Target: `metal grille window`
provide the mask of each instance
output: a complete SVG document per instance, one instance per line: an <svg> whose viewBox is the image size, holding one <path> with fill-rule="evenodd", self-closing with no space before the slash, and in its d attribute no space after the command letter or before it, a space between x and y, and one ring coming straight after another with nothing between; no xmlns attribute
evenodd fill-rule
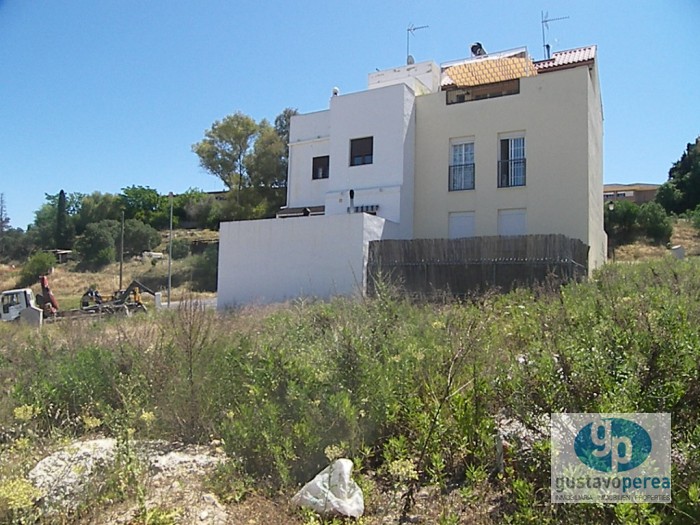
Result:
<svg viewBox="0 0 700 525"><path fill-rule="evenodd" d="M350 142L350 166L356 166L368 164L373 164L373 137L366 137L364 138L352 139Z"/></svg>
<svg viewBox="0 0 700 525"><path fill-rule="evenodd" d="M475 188L474 142L454 144L451 147L451 162L449 168L449 191L470 190Z"/></svg>
<svg viewBox="0 0 700 525"><path fill-rule="evenodd" d="M515 138L500 139L500 159L498 163L498 187L502 187L525 186L526 182L525 137L515 137Z"/></svg>
<svg viewBox="0 0 700 525"><path fill-rule="evenodd" d="M319 157L314 157L312 160L312 179L325 179L329 178L329 156L321 156Z"/></svg>

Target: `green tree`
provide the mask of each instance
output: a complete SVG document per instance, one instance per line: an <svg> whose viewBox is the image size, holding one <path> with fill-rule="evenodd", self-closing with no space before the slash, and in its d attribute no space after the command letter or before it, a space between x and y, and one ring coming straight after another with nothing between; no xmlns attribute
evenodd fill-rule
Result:
<svg viewBox="0 0 700 525"><path fill-rule="evenodd" d="M639 206L629 201L622 200L614 202L614 209L610 210L606 207L604 211L604 224L605 230L612 241L616 244L623 244L632 241L636 232L637 226L637 219L639 212Z"/></svg>
<svg viewBox="0 0 700 525"><path fill-rule="evenodd" d="M58 195L56 216L55 239L55 247L59 249L71 249L73 238L72 229L67 209L67 202L66 195L64 190L60 190Z"/></svg>
<svg viewBox="0 0 700 525"><path fill-rule="evenodd" d="M131 186L122 189L122 194L119 195L121 207L124 211L126 219L136 219L157 229L164 229L169 227L170 202L168 196L162 196L154 189L148 187L138 186ZM174 217L174 225L177 225L176 217Z"/></svg>
<svg viewBox="0 0 700 525"><path fill-rule="evenodd" d="M113 220L121 220L121 206L122 200L120 196L108 193L93 192L92 194L83 197L79 213L75 216L75 230L78 235L83 233L88 224L95 223L108 219Z"/></svg>
<svg viewBox="0 0 700 525"><path fill-rule="evenodd" d="M669 172L668 181L661 186L657 194L656 201L660 204L670 213L682 213L696 208L700 203L700 137L693 143L687 144L686 150L678 161L674 163Z"/></svg>
<svg viewBox="0 0 700 525"><path fill-rule="evenodd" d="M161 243L161 237L159 232L151 226L135 219L127 219L124 225L124 250L126 254L135 255L140 254L144 251L151 251ZM120 245L119 236L114 239L115 249Z"/></svg>
<svg viewBox="0 0 700 525"><path fill-rule="evenodd" d="M76 240L75 244L75 248L79 255L81 264L83 267L91 269L99 269L116 260L117 252L115 245L115 239L121 234L121 227L119 221L105 220L98 223L92 223L87 226L83 235Z"/></svg>
<svg viewBox="0 0 700 525"><path fill-rule="evenodd" d="M246 159L246 169L250 176L251 188L250 196L247 200L249 205L253 208L259 207L260 212L249 218L258 218L274 216L277 210L284 204L286 197L287 170L286 155L287 146L274 128L263 120L260 125L260 130L252 152Z"/></svg>
<svg viewBox="0 0 700 525"><path fill-rule="evenodd" d="M200 165L207 171L222 180L227 189L237 188L239 193L248 183L248 176L245 166L245 159L250 153L251 146L258 132L258 126L252 118L240 112L236 112L220 121L215 121L210 129L205 131L205 138L192 146L193 152L197 154L200 160Z"/></svg>
<svg viewBox="0 0 700 525"><path fill-rule="evenodd" d="M2 233L0 240L0 260L5 261L18 261L26 259L32 250L29 242L29 238L21 228L9 228Z"/></svg>
<svg viewBox="0 0 700 525"><path fill-rule="evenodd" d="M49 203L44 203L35 213L35 218L33 224L28 227L27 232L31 244L40 249L51 249L55 248L55 229L57 213L57 207Z"/></svg>
<svg viewBox="0 0 700 525"><path fill-rule="evenodd" d="M20 280L18 284L19 287L25 287L34 284L38 281L39 276L48 274L56 263L56 259L51 253L43 252L39 252L30 258L28 262L24 265L20 274Z"/></svg>
<svg viewBox="0 0 700 525"><path fill-rule="evenodd" d="M640 228L643 233L657 243L665 243L669 241L673 230L673 226L671 221L664 209L658 202L649 202L640 206L637 221Z"/></svg>

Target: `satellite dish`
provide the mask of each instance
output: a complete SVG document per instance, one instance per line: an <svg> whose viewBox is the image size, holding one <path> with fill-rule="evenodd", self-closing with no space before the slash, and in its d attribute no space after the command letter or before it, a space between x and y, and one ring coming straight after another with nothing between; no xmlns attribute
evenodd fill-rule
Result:
<svg viewBox="0 0 700 525"><path fill-rule="evenodd" d="M415 64L415 60L413 56L409 54L407 58L407 65L411 65Z"/></svg>
<svg viewBox="0 0 700 525"><path fill-rule="evenodd" d="M473 56L484 56L487 54L485 50L480 42L475 42L471 47L471 52Z"/></svg>

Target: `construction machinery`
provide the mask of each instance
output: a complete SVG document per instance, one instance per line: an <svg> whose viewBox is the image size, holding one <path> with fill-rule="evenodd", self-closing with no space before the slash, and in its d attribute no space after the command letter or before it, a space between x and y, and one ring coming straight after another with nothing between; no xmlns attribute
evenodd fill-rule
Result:
<svg viewBox="0 0 700 525"><path fill-rule="evenodd" d="M160 302L160 295L138 281L133 281L126 289L115 291L109 300L103 300L98 290L91 288L81 297L81 308L63 311L59 309L58 303L50 288L47 276L43 275L39 279L42 293L35 297L33 291L29 288L9 290L0 294L1 313L0 317L2 321L26 320L31 323L40 325L43 321L94 315L101 315L120 314L129 315L136 312L146 312L146 307L142 301L142 293L147 293L153 296L157 308Z"/></svg>

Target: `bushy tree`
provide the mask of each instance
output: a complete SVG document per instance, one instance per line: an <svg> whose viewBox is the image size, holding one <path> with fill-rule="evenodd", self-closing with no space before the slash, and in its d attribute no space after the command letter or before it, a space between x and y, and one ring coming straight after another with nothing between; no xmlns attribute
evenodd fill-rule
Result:
<svg viewBox="0 0 700 525"><path fill-rule="evenodd" d="M75 226L76 234L80 235L84 232L88 224L95 223L105 220L121 220L121 196L108 193L93 192L92 194L84 196L81 202L81 208L75 219Z"/></svg>
<svg viewBox="0 0 700 525"><path fill-rule="evenodd" d="M183 259L187 257L190 253L190 243L186 239L178 238L172 240L172 258L175 260Z"/></svg>
<svg viewBox="0 0 700 525"><path fill-rule="evenodd" d="M656 201L660 204L670 213L682 213L696 208L700 203L700 137L693 143L688 143L685 151L679 160L675 162L669 171L668 181L662 185L657 193Z"/></svg>
<svg viewBox="0 0 700 525"><path fill-rule="evenodd" d="M212 245L207 247L204 253L194 258L192 276L194 289L198 291L216 291L217 287L218 265L218 245Z"/></svg>
<svg viewBox="0 0 700 525"><path fill-rule="evenodd" d="M619 244L630 242L634 237L637 224L637 219L639 212L639 206L629 201L622 200L614 202L614 209L610 211L606 205L604 215L605 229L608 235L614 243Z"/></svg>
<svg viewBox="0 0 700 525"><path fill-rule="evenodd" d="M658 243L665 243L670 240L673 229L672 222L662 206L656 202L649 202L640 206L637 221L642 232L649 238Z"/></svg>
<svg viewBox="0 0 700 525"><path fill-rule="evenodd" d="M154 189L148 187L138 186L130 186L122 189L122 194L120 195L121 205L124 211L126 219L135 219L159 229L166 229L169 225L170 205L168 196L162 196Z"/></svg>
<svg viewBox="0 0 700 525"><path fill-rule="evenodd" d="M32 256L23 267L20 276L20 280L17 286L24 287L35 284L38 280L39 276L48 274L56 263L55 255L45 252L39 252Z"/></svg>
<svg viewBox="0 0 700 525"><path fill-rule="evenodd" d="M78 238L75 244L75 248L79 255L81 264L83 267L91 269L99 269L116 260L117 252L115 245L115 239L120 235L121 229L118 221L107 220L96 223L89 224L82 236Z"/></svg>
<svg viewBox="0 0 700 525"><path fill-rule="evenodd" d="M127 219L124 225L124 253L134 255L140 254L144 251L151 251L157 247L161 242L161 237L159 232L153 227L135 219ZM114 240L117 247L120 243L118 238Z"/></svg>
<svg viewBox="0 0 700 525"><path fill-rule="evenodd" d="M239 192L248 182L248 175L245 168L245 161L258 130L258 126L252 118L239 111L213 123L211 128L205 131L205 138L192 146L192 150L198 155L202 167L206 170L220 179L228 189L237 188Z"/></svg>
<svg viewBox="0 0 700 525"><path fill-rule="evenodd" d="M22 229L18 228L10 228L4 231L0 239L0 260L5 261L19 261L28 257L32 250L28 237Z"/></svg>

